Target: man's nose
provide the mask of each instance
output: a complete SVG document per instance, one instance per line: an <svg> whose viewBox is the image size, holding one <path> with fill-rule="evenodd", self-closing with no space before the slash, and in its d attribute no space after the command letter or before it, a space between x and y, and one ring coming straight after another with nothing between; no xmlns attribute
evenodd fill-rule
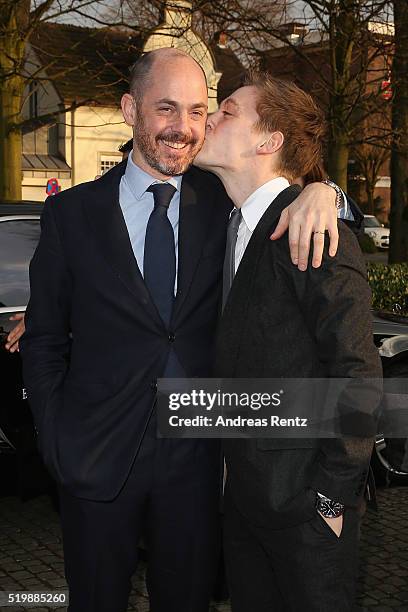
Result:
<svg viewBox="0 0 408 612"><path fill-rule="evenodd" d="M174 127L179 131L183 133L186 133L190 131L189 117L187 112L179 112L175 118Z"/></svg>

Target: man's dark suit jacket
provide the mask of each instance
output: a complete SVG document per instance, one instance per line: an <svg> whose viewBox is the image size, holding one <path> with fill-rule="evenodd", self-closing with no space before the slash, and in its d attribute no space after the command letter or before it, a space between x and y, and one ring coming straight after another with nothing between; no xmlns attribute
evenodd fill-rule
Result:
<svg viewBox="0 0 408 612"><path fill-rule="evenodd" d="M215 331L219 306L227 221L232 205L218 179L193 167L183 177L180 203L178 288L170 328L166 329L147 290L135 259L119 203L119 183L127 164L122 163L98 180L77 186L47 200L43 210L41 238L30 267L31 295L26 317L26 332L20 343L25 383L38 434L38 443L45 462L56 479L76 496L94 500L112 500L121 489L137 453L154 403L157 377L162 376L171 346L188 376L207 377L213 364Z"/></svg>
<svg viewBox="0 0 408 612"><path fill-rule="evenodd" d="M263 215L250 240L236 274L218 330L215 375L226 378L381 378L381 367L378 352L373 342L370 316L371 294L366 279L365 265L356 238L346 225L339 221L339 248L336 257L329 258L326 245L321 269L312 269L310 260L307 272L300 272L291 262L287 233L278 241L271 242L268 237L276 225L281 212L299 194L299 188L293 185L280 194ZM241 512L255 524L278 528L305 521L314 515L316 490L348 506L357 506L364 490L372 447L372 439L271 439L224 439L228 477L227 488ZM379 399L378 389L374 385L372 409L374 413ZM375 414L369 414L368 419L375 421Z"/></svg>

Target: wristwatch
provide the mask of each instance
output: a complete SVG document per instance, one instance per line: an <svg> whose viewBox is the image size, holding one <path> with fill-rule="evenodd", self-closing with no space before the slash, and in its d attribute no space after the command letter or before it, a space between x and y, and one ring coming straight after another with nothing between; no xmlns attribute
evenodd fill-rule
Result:
<svg viewBox="0 0 408 612"><path fill-rule="evenodd" d="M334 501L321 494L317 492L316 499L316 507L317 511L321 513L323 517L328 518L336 518L340 516L344 513L345 506L339 502Z"/></svg>
<svg viewBox="0 0 408 612"><path fill-rule="evenodd" d="M327 185L334 189L336 193L336 202L335 200L336 208L338 209L342 208L344 205L344 199L343 192L339 186L335 183L329 179L323 179L322 183Z"/></svg>

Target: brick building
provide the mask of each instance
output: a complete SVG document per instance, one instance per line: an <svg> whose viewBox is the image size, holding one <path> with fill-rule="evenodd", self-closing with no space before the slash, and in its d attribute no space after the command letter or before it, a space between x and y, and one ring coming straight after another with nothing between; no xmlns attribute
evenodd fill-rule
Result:
<svg viewBox="0 0 408 612"><path fill-rule="evenodd" d="M357 143L351 147L348 167L349 191L368 213L375 212L382 221L387 221L390 204L390 186L389 153L386 147L386 136L391 131L391 106L389 102L391 95L390 73L392 54L392 32L380 30L376 24L369 24L367 39L355 47L350 73L350 88L355 83L360 89L361 95L371 102L366 117L361 120L362 109L350 108L350 113L354 113L354 131L350 139ZM332 82L331 51L328 38L316 32L310 32L301 22L284 25L281 38L286 38L288 45L283 41L274 48L264 51L261 55L261 67L276 76L294 81L301 87L311 93L329 116L331 86ZM369 135L375 143L383 145L378 147L363 142ZM361 80L365 84L360 87Z"/></svg>

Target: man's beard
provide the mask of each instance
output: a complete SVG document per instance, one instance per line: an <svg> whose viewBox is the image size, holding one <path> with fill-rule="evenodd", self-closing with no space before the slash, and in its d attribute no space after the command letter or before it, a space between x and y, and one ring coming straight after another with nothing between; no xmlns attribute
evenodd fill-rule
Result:
<svg viewBox="0 0 408 612"><path fill-rule="evenodd" d="M196 139L181 132L171 131L164 131L152 138L147 130L141 113L137 113L137 121L134 132L134 140L140 152L150 167L156 170L166 176L175 176L185 173L192 164L203 143ZM163 159L158 147L160 141L184 143L189 145L185 153L181 158L178 154L172 160L170 148L167 158Z"/></svg>

